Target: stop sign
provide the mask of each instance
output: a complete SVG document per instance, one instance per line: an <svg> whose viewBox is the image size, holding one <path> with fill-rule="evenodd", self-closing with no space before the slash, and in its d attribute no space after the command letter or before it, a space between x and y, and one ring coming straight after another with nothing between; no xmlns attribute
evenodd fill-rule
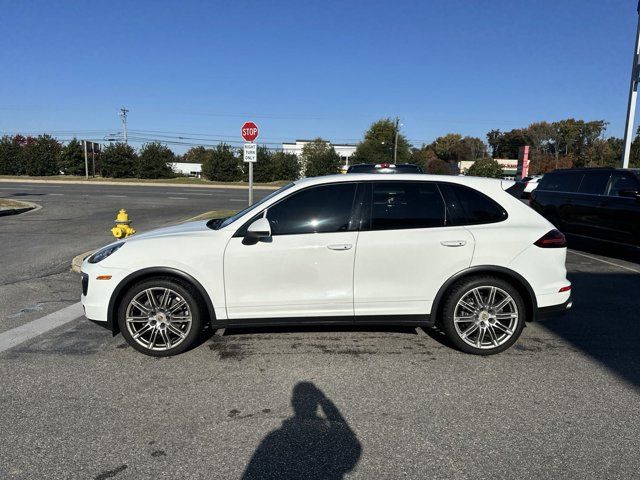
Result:
<svg viewBox="0 0 640 480"><path fill-rule="evenodd" d="M243 138L246 142L251 142L255 140L258 136L258 126L253 122L249 121L242 124L241 134Z"/></svg>

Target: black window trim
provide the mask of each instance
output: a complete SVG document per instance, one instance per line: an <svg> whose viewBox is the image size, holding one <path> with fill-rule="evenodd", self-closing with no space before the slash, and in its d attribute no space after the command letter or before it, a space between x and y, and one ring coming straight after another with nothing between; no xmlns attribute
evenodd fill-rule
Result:
<svg viewBox="0 0 640 480"><path fill-rule="evenodd" d="M351 212L349 219L349 228L345 231L358 231L359 219L355 219L356 211L360 214L361 208L356 208L356 201L359 197L360 185L364 182L358 181L343 181L341 182L333 182L310 185L306 187L290 192L289 194L263 209L243 224L234 234L232 238L242 238L246 235L246 231L249 225L259 218L265 216L269 209L277 205L292 196L307 190L315 188L336 185L355 185L356 187L352 201ZM272 236L309 235L340 233L338 232L308 232L306 233L297 233L275 234Z"/></svg>

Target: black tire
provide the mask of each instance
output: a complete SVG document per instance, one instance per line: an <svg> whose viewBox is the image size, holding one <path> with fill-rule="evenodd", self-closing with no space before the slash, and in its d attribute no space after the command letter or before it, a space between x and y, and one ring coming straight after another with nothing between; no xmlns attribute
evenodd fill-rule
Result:
<svg viewBox="0 0 640 480"><path fill-rule="evenodd" d="M526 309L522 297L516 288L506 281L500 278L488 275L482 275L463 279L455 283L447 292L447 297L442 310L441 321L442 329L453 344L460 350L467 353L479 355L489 355L499 353L511 347L518 339L525 325L526 317ZM458 323L458 329L454 318L459 302L477 287L483 300L488 300L490 287L496 287L496 297L500 299L506 299L501 292L508 294L514 302L508 304L509 312L500 315L504 316L516 314L517 319L510 318L504 322L514 322L513 328L506 328L511 334L498 329L496 325L497 321L485 308L480 308L481 312L477 315L472 313L472 309L461 308L458 313L465 312L458 317L473 316L473 320ZM501 340L498 346L486 346L479 348L466 342L476 342L482 330L483 332L480 341L493 342L494 335ZM477 327L478 337L474 336L473 324ZM504 339L496 335L496 331L504 335ZM463 339L463 334L468 334L467 340ZM499 324L504 327L502 319ZM489 333L488 339L483 338ZM483 292L487 292L483 298ZM470 306L476 307L475 303ZM485 317L481 317L484 313Z"/></svg>
<svg viewBox="0 0 640 480"><path fill-rule="evenodd" d="M196 290L186 282L166 277L157 277L144 280L131 286L123 296L118 307L118 323L123 336L128 343L135 349L144 354L155 357L165 357L179 354L190 348L199 338L204 326L204 315L200 297ZM140 336L140 341L136 340L130 330L126 320L127 312L133 299L137 298L145 298L149 300L138 302L149 308L151 299L142 292L151 291L154 299L158 305L163 298L161 293L167 289L171 291L169 297L175 293L167 307L159 306L157 310L150 310L150 312L161 313L163 317L159 320L155 319L156 315L145 324L142 319L145 315L144 311L134 306L130 312L135 312L140 320L131 326L134 333L139 333L143 327L148 326L150 330ZM157 348L164 347L160 349L145 347L141 342L155 346L150 337L153 333L153 329L157 330L154 342L159 334L161 338ZM190 317L190 324L187 330L187 320L182 321L177 319ZM169 312L171 308L178 308L174 313ZM176 335L176 330L180 331L183 336ZM180 306L180 300L184 300L184 306ZM171 315L175 315L176 320L172 321Z"/></svg>

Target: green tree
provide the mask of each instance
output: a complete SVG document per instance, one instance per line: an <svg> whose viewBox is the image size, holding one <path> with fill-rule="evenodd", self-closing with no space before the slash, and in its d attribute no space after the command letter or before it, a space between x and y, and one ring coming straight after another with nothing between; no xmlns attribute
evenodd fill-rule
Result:
<svg viewBox="0 0 640 480"><path fill-rule="evenodd" d="M211 152L211 150L206 148L202 146L196 146L198 147L193 147L188 150L182 157L181 161L188 163L198 163L203 164L207 157Z"/></svg>
<svg viewBox="0 0 640 480"><path fill-rule="evenodd" d="M341 163L340 157L330 143L320 138L318 138L306 144L305 144L302 150L301 160L304 167L304 172L306 177L312 177L338 173Z"/></svg>
<svg viewBox="0 0 640 480"><path fill-rule="evenodd" d="M394 142L396 134L396 129L395 122L388 118L377 121L372 124L364 136L364 140L358 144L355 152L352 158L353 163L392 163L394 155ZM404 135L398 133L397 148L397 163L404 163L408 162L411 156L411 147L408 141Z"/></svg>
<svg viewBox="0 0 640 480"><path fill-rule="evenodd" d="M480 138L467 136L463 138L456 148L457 151L458 161L466 160L475 161L485 156L487 152L487 146Z"/></svg>
<svg viewBox="0 0 640 480"><path fill-rule="evenodd" d="M460 160L460 149L463 136L459 134L450 133L448 134L437 138L431 145L431 147L437 156L439 158L447 162L456 162Z"/></svg>
<svg viewBox="0 0 640 480"><path fill-rule="evenodd" d="M74 137L68 144L61 148L58 157L58 165L60 170L66 175L85 175L85 161L83 148L81 142Z"/></svg>
<svg viewBox="0 0 640 480"><path fill-rule="evenodd" d="M427 172L427 167L429 163L435 160L439 160L432 147L424 145L420 149L414 148L412 150L412 154L409 160L411 164L415 164L421 167L423 171Z"/></svg>
<svg viewBox="0 0 640 480"><path fill-rule="evenodd" d="M257 150L256 161L253 166L253 178L255 182L261 182L263 183L270 182L277 180L276 175L273 154L266 146L258 146ZM244 177L245 181L248 181L248 172L249 164L243 162Z"/></svg>
<svg viewBox="0 0 640 480"><path fill-rule="evenodd" d="M424 169L424 172L430 174L444 175L448 175L452 174L451 164L440 159L436 158L429 161Z"/></svg>
<svg viewBox="0 0 640 480"><path fill-rule="evenodd" d="M142 148L138 157L138 172L137 177L142 178L154 179L163 178L170 178L175 176L170 164L175 161L175 156L172 150L158 142L146 143Z"/></svg>
<svg viewBox="0 0 640 480"><path fill-rule="evenodd" d="M210 154L206 156L202 165L202 175L209 180L230 182L241 181L243 173L241 167L241 160L235 155L233 149L227 144L221 143L211 150Z"/></svg>
<svg viewBox="0 0 640 480"><path fill-rule="evenodd" d="M45 176L56 175L60 173L57 162L58 155L62 147L60 143L55 139L48 135L40 135L34 139L34 141L22 147L22 155L24 155L24 160L26 169L25 174L35 176Z"/></svg>
<svg viewBox="0 0 640 480"><path fill-rule="evenodd" d="M274 180L296 180L300 178L300 162L298 158L295 154L278 151L272 156L274 172Z"/></svg>
<svg viewBox="0 0 640 480"><path fill-rule="evenodd" d="M21 140L25 137L17 136L3 136L0 140L0 175L22 175L25 174L21 149Z"/></svg>
<svg viewBox="0 0 640 480"><path fill-rule="evenodd" d="M486 157L475 161L473 165L469 169L468 174L472 176L488 177L493 178L502 178L502 167L497 161L490 157Z"/></svg>
<svg viewBox="0 0 640 480"><path fill-rule="evenodd" d="M101 159L100 166L101 176L106 177L118 178L135 177L138 169L138 164L137 155L134 149L128 144L118 142L110 145L105 148L101 155Z"/></svg>

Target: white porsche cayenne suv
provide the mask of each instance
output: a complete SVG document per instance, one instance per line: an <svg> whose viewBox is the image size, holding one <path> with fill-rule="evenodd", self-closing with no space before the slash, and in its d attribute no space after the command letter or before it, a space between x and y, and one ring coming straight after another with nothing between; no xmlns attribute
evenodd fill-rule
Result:
<svg viewBox="0 0 640 480"><path fill-rule="evenodd" d="M518 338L526 322L545 314L563 311L571 307L571 286L565 270L566 243L563 235L541 216L504 190L514 182L483 178L405 174L390 176L354 174L303 179L285 186L230 218L186 223L139 234L105 247L86 259L82 266L82 302L87 318L107 326L115 334L121 332L129 344L142 353L154 356L176 355L194 345L208 321L213 329L230 326L387 323L440 328L457 348L465 352L483 355L497 353L509 348Z"/></svg>

